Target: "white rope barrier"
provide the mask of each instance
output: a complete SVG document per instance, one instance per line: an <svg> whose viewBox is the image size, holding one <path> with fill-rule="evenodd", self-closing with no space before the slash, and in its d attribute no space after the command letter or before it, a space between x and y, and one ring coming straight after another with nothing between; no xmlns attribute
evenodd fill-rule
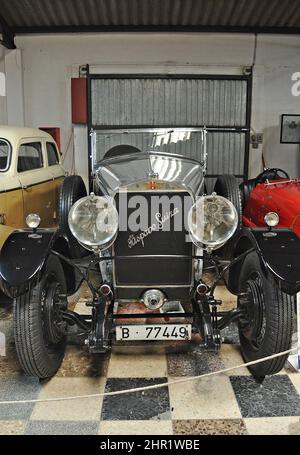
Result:
<svg viewBox="0 0 300 455"><path fill-rule="evenodd" d="M216 371L196 376L182 378L182 379L170 381L164 383L141 387L134 388L123 390L93 394L85 395L81 395L65 397L60 397L40 399L22 400L12 400L0 401L0 405L9 405L18 404L37 403L54 402L67 401L81 399L97 398L107 396L123 395L128 393L143 392L164 387L171 385L193 381L207 377L223 374L240 368L249 366L261 363L282 356L286 355L297 350L297 348L293 348L288 350L272 355L253 361Z"/></svg>

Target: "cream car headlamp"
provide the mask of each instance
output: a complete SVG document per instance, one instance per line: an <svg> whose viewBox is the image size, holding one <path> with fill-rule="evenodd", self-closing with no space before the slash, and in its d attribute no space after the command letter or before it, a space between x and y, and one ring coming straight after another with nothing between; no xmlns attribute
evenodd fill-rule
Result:
<svg viewBox="0 0 300 455"><path fill-rule="evenodd" d="M37 229L39 226L41 222L41 219L39 215L34 213L31 213L27 215L26 219L26 223L29 228L33 229Z"/></svg>
<svg viewBox="0 0 300 455"><path fill-rule="evenodd" d="M83 247L91 251L98 251L106 249L112 245L116 238L118 230L118 213L116 208L111 199L104 197L96 196L92 194L79 200L72 206L72 207L69 213L68 220L69 226L72 234Z"/></svg>
<svg viewBox="0 0 300 455"><path fill-rule="evenodd" d="M238 214L233 204L227 199L221 196L214 194L198 198L195 204L191 208L188 215L188 227L192 241L198 246L203 245L213 250L221 247L232 237L236 230L238 225Z"/></svg>

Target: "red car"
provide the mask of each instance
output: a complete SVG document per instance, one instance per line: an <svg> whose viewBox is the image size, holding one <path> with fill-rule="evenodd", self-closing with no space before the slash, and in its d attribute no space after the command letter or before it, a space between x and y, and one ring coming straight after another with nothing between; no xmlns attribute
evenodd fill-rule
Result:
<svg viewBox="0 0 300 455"><path fill-rule="evenodd" d="M286 172L280 169L267 169L260 174L257 178L244 183L240 187L242 196L243 214L242 216L243 226L252 228L257 227L264 227L268 225L272 227L283 228L288 228L292 230L300 237L300 180L296 179L291 179Z"/></svg>
<svg viewBox="0 0 300 455"><path fill-rule="evenodd" d="M219 195L227 197L234 205L239 216L239 225L234 235L224 247L217 250L218 256L228 261L224 269L229 271L224 276L228 289L237 296L237 311L241 312L238 323L242 355L246 361L253 361L275 352L283 352L290 348L293 329L293 316L296 293L300 291L300 181L293 179L282 169L274 168L265 170L254 179L248 180L237 187L233 176L223 175L218 178L215 187L215 192ZM277 372L284 366L285 356L250 367L256 377Z"/></svg>

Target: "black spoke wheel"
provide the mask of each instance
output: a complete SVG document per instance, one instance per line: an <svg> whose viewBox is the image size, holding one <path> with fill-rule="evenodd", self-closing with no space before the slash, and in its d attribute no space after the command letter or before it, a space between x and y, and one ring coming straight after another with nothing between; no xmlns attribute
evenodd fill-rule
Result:
<svg viewBox="0 0 300 455"><path fill-rule="evenodd" d="M242 305L244 312L244 316L240 322L240 330L245 338L252 346L253 350L258 350L263 342L266 328L266 310L261 278L259 274L255 272L246 283L246 290Z"/></svg>
<svg viewBox="0 0 300 455"><path fill-rule="evenodd" d="M62 339L66 325L62 318L62 311L67 308L66 301L60 297L63 291L59 282L55 281L55 277L47 276L45 287L42 292L41 306L43 329L44 339L46 344L49 348L58 344Z"/></svg>
<svg viewBox="0 0 300 455"><path fill-rule="evenodd" d="M238 305L243 311L243 316L239 321L239 331L242 354L246 362L257 360L266 357L288 350L291 345L293 322L293 306L294 298L281 291L277 283L271 274L263 270L258 256L256 252L252 252L246 258L243 264L240 277ZM250 366L249 368L253 375L259 378L279 372L283 367L287 358L287 354L273 359Z"/></svg>
<svg viewBox="0 0 300 455"><path fill-rule="evenodd" d="M62 318L62 310L67 309L66 290L66 284L63 269L58 258L50 256L48 259L43 271L42 277L39 283L32 289L25 294L14 300L14 329L16 349L20 363L23 369L28 375L37 377L42 379L52 377L59 368L64 356L66 337L66 325Z"/></svg>

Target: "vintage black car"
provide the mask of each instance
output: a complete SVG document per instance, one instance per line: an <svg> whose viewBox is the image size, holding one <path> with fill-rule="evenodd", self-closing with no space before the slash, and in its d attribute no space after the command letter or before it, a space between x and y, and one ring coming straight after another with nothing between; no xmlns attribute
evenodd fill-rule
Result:
<svg viewBox="0 0 300 455"><path fill-rule="evenodd" d="M299 290L299 252L292 232L282 229L274 233L270 227L242 230L242 214L239 187L235 177L222 175L217 180L212 194L208 195L205 182L206 154L202 154L201 162L168 150L166 146L174 143L174 129L164 138L155 139L155 147L142 150L133 145L117 144L109 149L102 160L95 165L92 194L86 195L81 176L70 176L65 179L60 192L60 227L56 229L40 229L36 224L12 233L2 248L0 259L1 290L14 300L15 341L20 364L29 375L46 378L55 374L63 360L65 347L69 336L76 337L87 345L92 355L110 350L113 343L128 345L147 344L179 345L197 342L207 349L217 349L221 346L221 331L234 321L238 324L242 353L246 361L254 360L289 349L291 341L294 295ZM86 304L91 310L89 314L78 314L68 308L67 297L78 290L83 280L87 283L92 297ZM230 291L238 296L237 307L230 311L222 311L222 302L214 297L215 288L222 279ZM253 375L259 378L278 372L284 366L286 355L250 367ZM185 146L191 135L180 132L176 140L176 152L181 141ZM214 283L206 280L208 271L214 273Z"/></svg>

